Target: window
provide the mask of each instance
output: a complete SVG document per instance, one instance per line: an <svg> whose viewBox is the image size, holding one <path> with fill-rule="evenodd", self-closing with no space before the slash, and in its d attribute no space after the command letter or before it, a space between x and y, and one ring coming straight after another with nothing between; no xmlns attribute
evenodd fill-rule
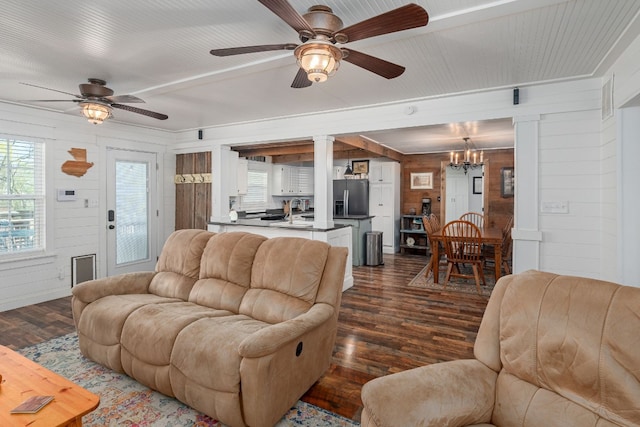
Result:
<svg viewBox="0 0 640 427"><path fill-rule="evenodd" d="M241 209L249 211L264 211L268 206L268 173L264 164L249 161L247 194L242 196L241 197Z"/></svg>
<svg viewBox="0 0 640 427"><path fill-rule="evenodd" d="M44 250L44 217L45 202L44 179L44 145L40 143L0 137L0 254L39 250Z"/></svg>

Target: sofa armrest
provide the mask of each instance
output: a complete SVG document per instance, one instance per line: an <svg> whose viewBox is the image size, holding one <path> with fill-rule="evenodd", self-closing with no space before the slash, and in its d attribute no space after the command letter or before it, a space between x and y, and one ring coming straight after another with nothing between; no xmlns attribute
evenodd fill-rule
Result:
<svg viewBox="0 0 640 427"><path fill-rule="evenodd" d="M374 379L363 386L361 395L367 417L374 426L408 426L412 425L445 427L450 426L463 426L490 422L495 400L495 385L498 374L494 371L475 359L468 359L434 364Z"/></svg>
<svg viewBox="0 0 640 427"><path fill-rule="evenodd" d="M328 304L318 303L310 307L309 311L293 319L270 326L254 333L246 338L241 342L238 350L241 357L252 358L262 357L273 353L286 344L298 339L308 332L331 320L335 314L334 308Z"/></svg>
<svg viewBox="0 0 640 427"><path fill-rule="evenodd" d="M84 303L87 304L109 295L136 294L147 294L149 285L156 272L133 272L84 282L73 287L72 292L73 296Z"/></svg>

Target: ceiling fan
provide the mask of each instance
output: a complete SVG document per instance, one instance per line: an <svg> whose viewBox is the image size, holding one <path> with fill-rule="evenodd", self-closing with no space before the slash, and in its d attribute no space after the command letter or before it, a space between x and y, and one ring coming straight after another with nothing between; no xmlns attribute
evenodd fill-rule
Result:
<svg viewBox="0 0 640 427"><path fill-rule="evenodd" d="M82 113L92 124L100 124L112 116L112 109L115 108L140 114L161 120L166 120L168 116L163 114L127 105L124 103L145 103L142 99L132 95L120 95L114 96L114 91L106 86L106 81L95 78L89 78L87 83L83 83L79 85L80 95L27 83L20 82L25 85L53 91L69 95L77 99L61 100L31 100L34 102L77 102L82 109Z"/></svg>
<svg viewBox="0 0 640 427"><path fill-rule="evenodd" d="M348 48L336 47L337 45L427 25L429 18L427 12L419 5L409 4L344 28L342 20L328 6L318 5L310 7L305 15L301 15L285 0L257 0L297 31L302 44L298 45L292 43L263 45L216 49L209 51L213 56L226 56L258 52L284 50L293 50L300 68L290 87L301 88L311 86L313 82L324 82L337 71L341 60L346 61L386 78L391 79L399 76L405 71L405 67Z"/></svg>

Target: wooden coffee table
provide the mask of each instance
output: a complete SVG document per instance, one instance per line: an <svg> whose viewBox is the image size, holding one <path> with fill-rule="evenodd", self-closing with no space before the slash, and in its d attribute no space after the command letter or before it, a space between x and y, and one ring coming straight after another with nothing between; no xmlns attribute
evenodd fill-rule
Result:
<svg viewBox="0 0 640 427"><path fill-rule="evenodd" d="M64 426L74 427L82 425L82 416L96 409L99 404L99 397L74 383L54 373L4 346L0 346L0 373L2 380L0 387L0 426L31 426L35 427ZM10 411L28 398L37 395L53 395L55 399L35 414L11 414Z"/></svg>

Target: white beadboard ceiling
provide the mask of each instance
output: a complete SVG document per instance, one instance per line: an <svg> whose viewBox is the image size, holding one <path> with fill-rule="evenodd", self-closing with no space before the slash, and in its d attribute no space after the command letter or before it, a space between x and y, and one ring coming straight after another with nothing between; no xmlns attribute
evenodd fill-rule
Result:
<svg viewBox="0 0 640 427"><path fill-rule="evenodd" d="M25 82L78 94L78 85L91 77L103 79L118 94L134 94L147 102L136 106L169 115L169 120L163 121L116 109L114 120L142 126L175 131L314 112L348 108L499 87L525 86L532 83L598 76L611 64L609 54L636 35L640 0L414 0L430 14L430 23L425 27L358 41L346 46L407 67L405 74L389 81L346 62L328 82L303 89L289 88L298 69L292 51L254 53L229 57L210 56L209 49L264 44L299 43L296 32L256 0L114 0L106 1L84 0L45 1L3 0L0 18L0 100L54 110L69 114L78 114L72 103L27 101L37 99L72 99L67 95L19 84ZM509 119L485 122L461 123L402 131L376 132L365 136L405 153L438 151L468 135L481 148L513 146L512 128ZM346 26L410 3L402 0L290 0L291 5L301 14L320 1L332 8Z"/></svg>

